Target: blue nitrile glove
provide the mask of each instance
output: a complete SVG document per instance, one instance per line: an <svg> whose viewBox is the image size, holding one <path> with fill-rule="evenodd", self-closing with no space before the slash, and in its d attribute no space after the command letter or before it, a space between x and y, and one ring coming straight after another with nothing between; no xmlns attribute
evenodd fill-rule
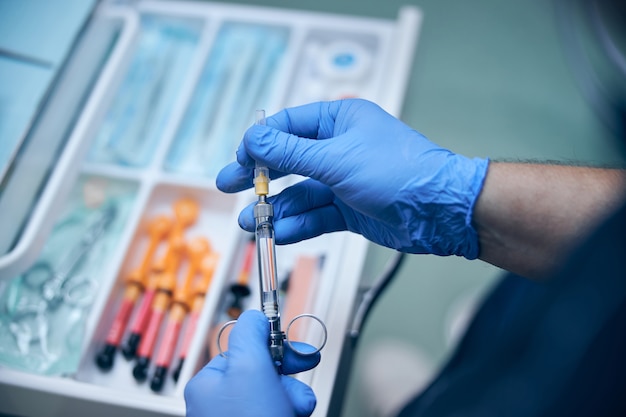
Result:
<svg viewBox="0 0 626 417"><path fill-rule="evenodd" d="M269 352L269 325L267 319L260 311L250 310L242 314L233 328L229 337L227 357L219 355L214 358L190 380L185 389L186 417L266 417L274 417L311 416L316 404L315 394L309 386L287 375L278 375ZM283 374L293 374L311 369L319 363L320 355L301 356L294 352L285 344L283 367ZM314 347L298 342L296 348L302 351L314 351Z"/></svg>
<svg viewBox="0 0 626 417"><path fill-rule="evenodd" d="M444 255L460 255L472 260L479 255L478 237L472 223L472 211L487 172L488 160L467 158L439 147L374 104L365 100L352 99L339 101L315 103L284 110L266 119L267 126L255 125L247 131L237 153L237 162L224 167L217 177L217 187L224 192L236 192L251 187L255 160L269 167L271 177L275 178L290 172L312 178L288 188L270 200L274 205L276 243L292 243L328 232L348 230L361 234L373 242L405 252ZM249 231L255 230L251 205L240 214L239 221L241 227Z"/></svg>

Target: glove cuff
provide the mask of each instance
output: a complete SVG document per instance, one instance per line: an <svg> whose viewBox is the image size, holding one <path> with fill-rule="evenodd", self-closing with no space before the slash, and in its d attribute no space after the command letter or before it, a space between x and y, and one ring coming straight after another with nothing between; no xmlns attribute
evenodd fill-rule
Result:
<svg viewBox="0 0 626 417"><path fill-rule="evenodd" d="M475 205L484 183L489 163L489 159L471 158L449 153L445 153L442 158L440 168L431 175L417 177L406 187L402 190L399 208L400 215L404 220L410 235L410 244L400 249L412 253L428 253L442 256L457 255L472 260L480 255L478 235L472 224L473 213Z"/></svg>
<svg viewBox="0 0 626 417"><path fill-rule="evenodd" d="M478 234L473 225L473 215L475 206L484 184L488 169L489 159L475 158L471 161L475 164L474 175L470 177L470 184L468 198L469 202L469 206L465 216L465 238L459 246L457 255L463 256L470 260L476 259L480 254L480 248Z"/></svg>

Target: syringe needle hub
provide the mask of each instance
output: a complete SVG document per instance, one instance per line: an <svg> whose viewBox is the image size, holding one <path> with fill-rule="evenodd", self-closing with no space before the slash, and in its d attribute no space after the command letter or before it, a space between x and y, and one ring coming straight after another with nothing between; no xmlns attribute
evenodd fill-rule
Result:
<svg viewBox="0 0 626 417"><path fill-rule="evenodd" d="M259 198L267 196L269 192L269 171L267 167L256 167L254 173L254 177L255 193Z"/></svg>

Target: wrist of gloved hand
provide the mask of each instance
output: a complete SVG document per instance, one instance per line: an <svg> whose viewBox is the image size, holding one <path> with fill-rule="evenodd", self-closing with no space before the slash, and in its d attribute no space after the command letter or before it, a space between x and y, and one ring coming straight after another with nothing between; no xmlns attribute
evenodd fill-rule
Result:
<svg viewBox="0 0 626 417"><path fill-rule="evenodd" d="M186 417L226 416L249 417L306 417L311 415L316 405L316 398L310 387L290 376L278 374L270 355L268 346L269 334L269 325L265 316L259 311L249 310L241 315L230 333L226 357L218 355L214 358L190 380L185 389ZM283 365L284 373L293 374L311 369L320 362L320 354L305 356L299 355L286 344ZM297 349L301 351L316 350L310 345L298 344Z"/></svg>
<svg viewBox="0 0 626 417"><path fill-rule="evenodd" d="M414 180L409 182L400 192L396 209L398 217L404 222L408 241L413 244L403 250L413 253L427 253L439 255L456 255L475 260L479 255L479 243L477 233L472 223L473 211L484 182L488 168L489 160L476 158L470 159L458 154L450 154L435 173L428 177L416 176ZM439 185L435 189L429 184L435 180ZM425 223L419 219L433 219Z"/></svg>
<svg viewBox="0 0 626 417"><path fill-rule="evenodd" d="M252 186L252 170L256 160L270 167L272 179L292 172L312 178L288 188L268 201L274 203L276 242L280 244L295 242L325 233L343 230L354 231L379 244L405 252L444 255L459 255L473 260L479 255L478 238L472 224L473 209L487 172L488 161L484 159L470 159L439 147L374 104L362 99L317 103L284 110L266 120L267 126L254 126L247 131L237 154L237 162L225 167L217 177L217 187L224 191L234 193ZM241 226L248 231L254 230L252 206L242 210L239 220Z"/></svg>

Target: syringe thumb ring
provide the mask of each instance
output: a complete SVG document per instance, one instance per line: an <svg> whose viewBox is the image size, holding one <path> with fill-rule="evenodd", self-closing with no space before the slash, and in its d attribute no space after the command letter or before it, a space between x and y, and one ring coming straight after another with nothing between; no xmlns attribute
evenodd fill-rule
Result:
<svg viewBox="0 0 626 417"><path fill-rule="evenodd" d="M272 358L276 362L281 362L284 354L284 345L283 341L287 343L292 351L299 355L306 356L314 355L321 351L326 345L328 333L326 326L320 318L312 314L305 313L294 317L289 323L286 332L278 330L271 330L268 341ZM289 332L294 322L305 317L317 321L321 326L323 337L322 343L314 351L303 351L297 348L288 337ZM228 357L221 347L221 337L226 328L235 324L238 320L232 320L222 325L217 336L217 345L219 354L224 357Z"/></svg>
<svg viewBox="0 0 626 417"><path fill-rule="evenodd" d="M325 346L327 342L328 337L328 333L327 328L324 322L318 317L313 314L307 313L303 313L295 317L288 323L287 328L285 334L285 342L289 345L290 349L299 355L304 356L311 356L316 354L320 352ZM295 322L304 318L308 318L318 322L321 327L322 335L323 335L322 340L319 346L315 350L311 351L304 351L299 349L294 345L290 339L289 334L292 326Z"/></svg>

